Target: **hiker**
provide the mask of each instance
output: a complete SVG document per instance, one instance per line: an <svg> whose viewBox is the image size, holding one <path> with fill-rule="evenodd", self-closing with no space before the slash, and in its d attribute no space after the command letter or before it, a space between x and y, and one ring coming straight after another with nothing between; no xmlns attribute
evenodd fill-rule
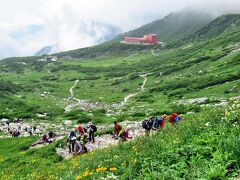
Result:
<svg viewBox="0 0 240 180"><path fill-rule="evenodd" d="M42 136L42 140L44 144L47 143L49 138L47 133L46 133Z"/></svg>
<svg viewBox="0 0 240 180"><path fill-rule="evenodd" d="M19 137L20 136L20 132L17 130L15 129L11 132L13 138L14 137Z"/></svg>
<svg viewBox="0 0 240 180"><path fill-rule="evenodd" d="M84 152L88 152L87 148L85 147L87 146L85 146L88 141L88 137L87 133L85 133L80 137L80 141L82 148L82 149Z"/></svg>
<svg viewBox="0 0 240 180"><path fill-rule="evenodd" d="M51 130L48 134L48 143L52 143L54 141L54 137L58 136L52 131Z"/></svg>
<svg viewBox="0 0 240 180"><path fill-rule="evenodd" d="M76 137L72 137L71 139L71 143L73 143L75 148L74 148L73 152L74 152L76 153L73 153L77 155L82 153L83 148L81 144L77 139Z"/></svg>
<svg viewBox="0 0 240 180"><path fill-rule="evenodd" d="M158 129L162 129L163 128L165 124L166 114L162 115L160 118L156 117L156 119L153 124L153 128L151 129L157 130Z"/></svg>
<svg viewBox="0 0 240 180"><path fill-rule="evenodd" d="M174 126L178 123L179 120L180 122L181 118L176 112L173 112L169 117L168 119L170 123Z"/></svg>
<svg viewBox="0 0 240 180"><path fill-rule="evenodd" d="M76 139L76 135L74 131L71 131L69 135L68 136L67 141L67 145L69 149L69 153L74 152L74 141L73 143L72 138L75 137Z"/></svg>
<svg viewBox="0 0 240 180"><path fill-rule="evenodd" d="M80 135L80 137L86 133L86 129L81 125L79 125L76 127L76 131L78 131Z"/></svg>
<svg viewBox="0 0 240 180"><path fill-rule="evenodd" d="M145 130L145 135L148 136L150 135L150 130L152 129L153 123L155 119L155 117L154 116L150 116L150 117L145 119L142 123L142 126Z"/></svg>
<svg viewBox="0 0 240 180"><path fill-rule="evenodd" d="M50 131L48 134L49 138L53 138L57 136L53 131Z"/></svg>
<svg viewBox="0 0 240 180"><path fill-rule="evenodd" d="M30 136L32 136L32 129L31 128L27 128L29 129L27 130Z"/></svg>
<svg viewBox="0 0 240 180"><path fill-rule="evenodd" d="M116 122L118 121L114 121L114 131L113 138L118 139L119 138L119 134L122 129L122 125L118 123Z"/></svg>
<svg viewBox="0 0 240 180"><path fill-rule="evenodd" d="M20 131L19 130L15 130L13 134L14 134L14 137L19 137L20 135Z"/></svg>
<svg viewBox="0 0 240 180"><path fill-rule="evenodd" d="M36 125L34 125L33 128L33 132L36 133Z"/></svg>
<svg viewBox="0 0 240 180"><path fill-rule="evenodd" d="M128 140L126 139L130 139L133 137L129 136L129 132L130 128L126 128L126 130L121 130L119 134L119 136L122 142L123 140L123 142L126 141Z"/></svg>
<svg viewBox="0 0 240 180"><path fill-rule="evenodd" d="M94 133L97 131L97 127L91 122L90 121L87 127L88 129L89 127L89 141L93 143L95 143Z"/></svg>
<svg viewBox="0 0 240 180"><path fill-rule="evenodd" d="M161 116L162 122L161 121L160 127L163 128L165 124L165 120L167 116L165 115L167 114L165 114Z"/></svg>
<svg viewBox="0 0 240 180"><path fill-rule="evenodd" d="M21 129L21 125L19 123L16 127L17 131L20 131Z"/></svg>

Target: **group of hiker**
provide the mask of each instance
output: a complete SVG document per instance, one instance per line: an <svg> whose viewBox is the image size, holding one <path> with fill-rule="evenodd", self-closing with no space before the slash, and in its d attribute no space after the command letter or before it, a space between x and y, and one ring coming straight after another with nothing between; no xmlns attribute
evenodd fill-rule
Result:
<svg viewBox="0 0 240 180"><path fill-rule="evenodd" d="M91 122L90 122L85 126L78 124L75 129L71 131L67 137L67 145L69 152L69 153L80 154L85 153L83 152L88 152L88 150L86 146L87 143L95 143L95 134L97 131L97 126L95 125ZM164 128L166 119L167 118L166 114L164 114L160 117L154 116L150 116L142 121L141 125L142 127L145 131L145 135L148 136L152 130L154 131L159 130ZM128 140L132 138L129 133L131 129L131 127L124 128L121 124L114 120L113 125L113 135L112 137L119 140L123 142ZM16 127L15 128L11 130L9 128L9 133L13 136L11 137L16 137L20 136L20 130L28 132L31 136L34 131L36 134L36 125L22 128L20 123L17 123ZM41 141L38 142L33 145L51 143L56 139L57 135L52 131L48 133L43 134ZM175 127L182 118L182 116L177 114L178 113L174 112L168 117L168 121ZM8 127L10 127L9 125L8 123Z"/></svg>
<svg viewBox="0 0 240 180"><path fill-rule="evenodd" d="M160 117L154 116L150 116L142 121L142 127L145 131L145 133L147 136L149 135L151 130L154 130L163 129L164 125L165 125L165 121L167 117L166 114L165 114ZM124 130L123 131L122 125L118 123L115 120L114 125L114 129L113 138L119 139L123 141L125 141L132 138L133 137L129 136L129 128L127 128ZM182 116L177 114L176 111L169 116L168 121L174 126L176 126L178 122L182 119Z"/></svg>
<svg viewBox="0 0 240 180"><path fill-rule="evenodd" d="M10 127L8 127L8 131L12 136L13 137L19 137L21 133L19 132L22 130L24 130L26 133L27 131L30 136L34 134L32 133L36 133L36 129L37 129L35 125L33 126L26 127L28 126L26 126L22 129L21 125L19 123L14 129L10 130Z"/></svg>
<svg viewBox="0 0 240 180"><path fill-rule="evenodd" d="M97 132L97 127L91 122L89 122L86 127L82 126L83 125L78 125L75 130L76 131L71 131L67 138L67 144L69 151L69 153L80 154L86 152L88 152L86 145L88 142L91 143L95 143L95 132Z"/></svg>
<svg viewBox="0 0 240 180"><path fill-rule="evenodd" d="M97 132L97 126L95 125L91 122L89 122L85 128L83 125L77 125L75 129L75 131L71 131L68 136L67 139L67 144L69 151L69 153L80 154L85 153L83 152L88 152L88 150L86 146L87 143L95 143L95 132ZM125 141L132 138L129 134L129 132L130 128L123 129L121 125L115 121L114 120L113 134L113 138L118 139L122 141Z"/></svg>
<svg viewBox="0 0 240 180"><path fill-rule="evenodd" d="M142 123L142 126L145 130L145 134L148 135L149 135L151 130L154 130L163 129L163 128L165 124L166 114L165 114L160 117L150 116L150 117L145 119ZM175 112L174 112L169 116L168 121L174 126L176 126L178 122L183 118Z"/></svg>
<svg viewBox="0 0 240 180"><path fill-rule="evenodd" d="M88 152L88 150L86 146L87 143L95 143L95 132L97 131L97 127L91 122L89 122L85 127L82 125L77 125L75 129L76 130L71 131L68 136L67 139L67 145L69 152L69 153L80 154L85 153L83 152ZM147 136L149 135L151 130L154 130L163 129L167 117L164 113L161 117L151 116L145 119L142 123L142 128L145 129L145 133ZM121 124L114 120L113 125L113 135L112 137L119 140L123 142L128 140L132 138L129 133L130 129L129 127L128 127L124 129ZM168 121L174 126L178 125L177 124L182 118L181 116L174 112L169 116Z"/></svg>
<svg viewBox="0 0 240 180"><path fill-rule="evenodd" d="M5 120L4 118L4 122L2 119L2 122L0 124L0 132L5 132L9 133L12 137L18 137L22 134L20 133L26 132L31 136L34 132L35 134L37 129L36 125L23 125L23 120L18 118L18 119L12 121L11 125L9 120Z"/></svg>

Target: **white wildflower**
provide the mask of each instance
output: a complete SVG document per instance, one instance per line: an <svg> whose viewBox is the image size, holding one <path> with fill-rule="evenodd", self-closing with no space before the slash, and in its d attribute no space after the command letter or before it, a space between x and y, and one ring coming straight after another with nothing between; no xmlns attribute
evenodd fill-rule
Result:
<svg viewBox="0 0 240 180"><path fill-rule="evenodd" d="M208 122L206 123L205 124L206 127L210 126L210 122Z"/></svg>

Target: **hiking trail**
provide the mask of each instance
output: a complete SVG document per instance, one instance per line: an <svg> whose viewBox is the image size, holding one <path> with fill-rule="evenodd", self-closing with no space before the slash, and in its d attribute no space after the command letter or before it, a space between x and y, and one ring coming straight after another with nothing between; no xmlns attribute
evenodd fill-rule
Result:
<svg viewBox="0 0 240 180"><path fill-rule="evenodd" d="M130 94L124 97L124 102L123 100L120 104L123 106L126 105L130 98L136 96L142 92L143 92L147 81L147 77L150 73L142 75L138 75L143 78L144 78L144 80L141 86L141 91L139 92Z"/></svg>
<svg viewBox="0 0 240 180"><path fill-rule="evenodd" d="M100 136L95 137L95 143L93 144L89 142L86 145L86 146L89 151L89 152L94 151L98 149L100 149L114 146L120 143L122 143L121 141L112 137L113 136L109 134L105 134ZM128 140L128 141L133 140L145 134L144 130L141 125L141 122L140 122L125 121L121 123L125 129L126 127L130 128L129 134L133 138ZM65 145L61 145L61 146L56 148L56 152L65 159L68 159L74 156L74 154L70 153L69 152L68 147ZM113 126L107 126L107 128L108 128Z"/></svg>
<svg viewBox="0 0 240 180"><path fill-rule="evenodd" d="M80 80L76 80L74 84L69 90L71 97L74 98L74 94L73 90L76 86L79 81Z"/></svg>
<svg viewBox="0 0 240 180"><path fill-rule="evenodd" d="M122 108L124 106L128 103L129 99L139 94L144 91L147 80L147 76L151 74L152 73L146 73L148 74L139 75L139 77L141 77L144 79L139 92L132 93L125 96L122 102L118 103L113 103L112 105L108 105L104 103L96 102L97 103L90 102L92 101L78 99L74 97L74 89L79 81L80 80L77 80L75 81L73 86L69 88L70 95L67 99L67 101L68 105L65 108L65 112L69 112L75 107L86 110L97 109L106 109L109 111L116 109ZM74 102L68 103L73 100L76 102Z"/></svg>

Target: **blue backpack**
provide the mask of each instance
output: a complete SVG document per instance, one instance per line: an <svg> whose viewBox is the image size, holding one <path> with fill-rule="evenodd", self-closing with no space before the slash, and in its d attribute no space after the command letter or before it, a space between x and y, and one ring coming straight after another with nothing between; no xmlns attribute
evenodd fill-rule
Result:
<svg viewBox="0 0 240 180"><path fill-rule="evenodd" d="M162 118L156 118L157 123L160 124L162 123Z"/></svg>
<svg viewBox="0 0 240 180"><path fill-rule="evenodd" d="M181 117L180 116L176 116L174 119L174 122L177 122L181 120Z"/></svg>

